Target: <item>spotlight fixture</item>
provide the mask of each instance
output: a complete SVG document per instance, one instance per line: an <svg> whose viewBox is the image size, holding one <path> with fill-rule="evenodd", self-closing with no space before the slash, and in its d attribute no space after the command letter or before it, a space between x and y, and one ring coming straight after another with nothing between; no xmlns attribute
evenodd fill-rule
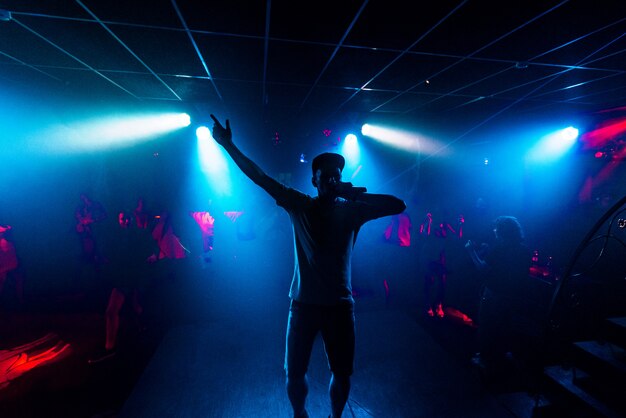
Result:
<svg viewBox="0 0 626 418"><path fill-rule="evenodd" d="M578 129L570 126L570 127L563 129L562 134L563 139L566 140L574 140L578 137L579 131Z"/></svg>

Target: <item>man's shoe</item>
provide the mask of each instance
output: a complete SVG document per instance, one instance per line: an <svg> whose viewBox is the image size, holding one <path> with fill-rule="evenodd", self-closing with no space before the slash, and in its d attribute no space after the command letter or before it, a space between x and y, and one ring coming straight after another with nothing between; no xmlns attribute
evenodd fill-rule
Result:
<svg viewBox="0 0 626 418"><path fill-rule="evenodd" d="M444 311L442 307L442 304L440 304L437 306L436 313L439 318L443 318L445 315Z"/></svg>
<svg viewBox="0 0 626 418"><path fill-rule="evenodd" d="M104 349L99 352L88 360L88 364L95 364L100 363L113 358L116 354L116 350L115 349L109 350Z"/></svg>

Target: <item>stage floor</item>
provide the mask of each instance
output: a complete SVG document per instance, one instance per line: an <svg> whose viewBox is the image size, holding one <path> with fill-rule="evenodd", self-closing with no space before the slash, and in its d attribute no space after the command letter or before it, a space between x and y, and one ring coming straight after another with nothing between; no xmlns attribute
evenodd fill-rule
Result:
<svg viewBox="0 0 626 418"><path fill-rule="evenodd" d="M65 355L41 365L13 379L0 393L0 417L118 418L165 417L292 417L284 383L283 358L288 306L287 285L279 280L259 280L252 270L220 281L217 274L164 285L159 292L146 300L147 331L139 333L129 312L123 314L117 357L97 365L87 365L87 359L102 345L104 330L103 305L61 297L36 300L19 310L0 312L1 351L27 343L53 332L45 347L62 342L70 345ZM448 315L443 319L426 317L413 297L418 290L393 288L388 299L380 287L379 292L359 291L356 303L357 344L352 389L344 417L429 417L524 418L532 416L532 399L492 387L486 387L470 364L476 330L462 321L452 306L447 308ZM330 376L321 340L315 344L308 375L310 386L307 408L312 418L326 418L330 411L327 387Z"/></svg>
<svg viewBox="0 0 626 418"><path fill-rule="evenodd" d="M288 417L292 415L284 384L283 360L286 310L279 314L274 306L253 315L245 311L240 312L240 320L225 317L207 324L190 324L173 328L164 338L120 413L120 417L133 418L162 416L181 417ZM355 366L351 394L343 417L514 417L498 399L485 391L478 377L466 362L450 354L414 319L397 310L357 311L357 342ZM313 352L308 376L310 386L307 409L312 418L327 417L330 413L327 386L330 377L321 340L317 340Z"/></svg>

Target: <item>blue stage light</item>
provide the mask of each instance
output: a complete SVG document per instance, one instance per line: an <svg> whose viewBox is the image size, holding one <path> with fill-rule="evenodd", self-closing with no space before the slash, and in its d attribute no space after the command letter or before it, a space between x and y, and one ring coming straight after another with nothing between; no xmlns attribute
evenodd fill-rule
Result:
<svg viewBox="0 0 626 418"><path fill-rule="evenodd" d="M571 126L562 130L562 135L564 139L564 140L569 141L574 140L578 137L579 133L579 130Z"/></svg>
<svg viewBox="0 0 626 418"><path fill-rule="evenodd" d="M369 137L381 143L389 146L398 149L412 153L428 155L433 155L437 154L442 156L447 154L446 148L438 141L433 139L426 135L417 132L413 132L393 127L389 127L367 124L361 126L361 135Z"/></svg>
<svg viewBox="0 0 626 418"><path fill-rule="evenodd" d="M555 161L564 156L575 144L579 133L578 129L571 127L564 128L544 136L530 149L527 155L527 161L537 163L545 163Z"/></svg>
<svg viewBox="0 0 626 418"><path fill-rule="evenodd" d="M231 195L231 183L229 173L228 163L223 151L214 140L209 129L205 126L201 126L196 129L198 156L201 170L205 175L207 181L216 195L227 196Z"/></svg>
<svg viewBox="0 0 626 418"><path fill-rule="evenodd" d="M84 152L127 147L153 139L159 136L190 125L190 116L185 113L143 113L139 114L125 113L124 114L106 115L89 119L65 122L50 126L37 133L37 138L32 147L36 149L53 153L65 153Z"/></svg>
<svg viewBox="0 0 626 418"><path fill-rule="evenodd" d="M356 167L360 161L360 150L357 137L353 134L348 134L344 139L341 152L346 160L347 167L352 168Z"/></svg>

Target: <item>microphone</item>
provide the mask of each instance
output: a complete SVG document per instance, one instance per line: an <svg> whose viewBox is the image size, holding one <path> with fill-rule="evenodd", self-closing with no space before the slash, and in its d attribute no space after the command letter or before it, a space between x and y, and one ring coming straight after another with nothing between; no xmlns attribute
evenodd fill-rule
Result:
<svg viewBox="0 0 626 418"><path fill-rule="evenodd" d="M334 190L336 195L344 197L349 199L353 199L357 196L367 191L366 187L356 187L351 184L353 183L345 182L340 182L335 185Z"/></svg>

